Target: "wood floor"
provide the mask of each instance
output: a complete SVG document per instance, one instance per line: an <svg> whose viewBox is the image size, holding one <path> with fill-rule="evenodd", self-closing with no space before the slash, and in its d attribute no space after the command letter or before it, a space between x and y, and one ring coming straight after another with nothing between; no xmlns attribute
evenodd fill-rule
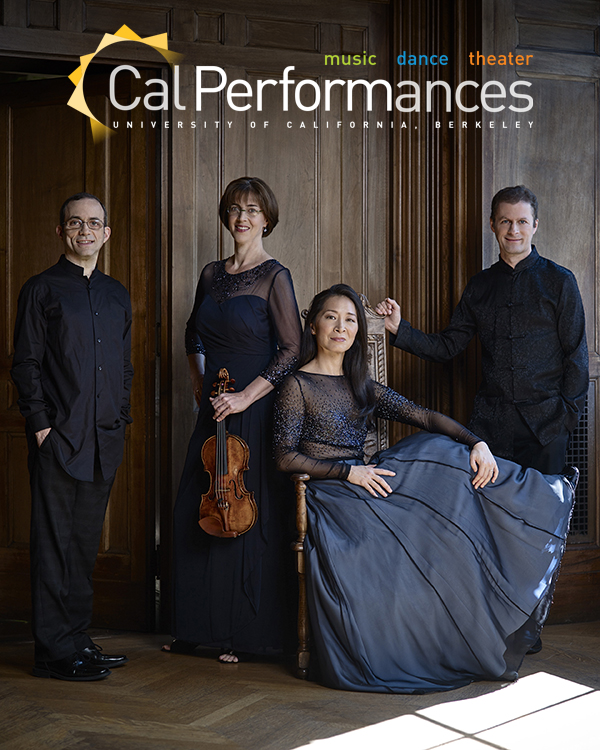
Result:
<svg viewBox="0 0 600 750"><path fill-rule="evenodd" d="M495 696L519 695L516 687L528 685L527 680L550 680L552 696L566 690L564 697L550 697L564 714L569 696L579 696L578 711L593 711L596 728L600 695L600 623L548 626L544 632L544 648L540 654L526 658L518 684L505 687L498 683L480 683L449 693L424 696L408 696L339 692L295 679L288 664L280 661L243 663L235 666L220 665L213 657L172 655L158 651L167 638L153 634L95 632L94 637L107 653L127 653L131 661L104 681L80 684L31 677L32 643L16 636L0 641L0 747L7 750L188 750L293 750L320 739L338 736L336 740L315 743L315 748L398 748L402 750L480 750L560 749L566 746L554 729L536 744L519 732L517 740L487 739L463 728L448 734L449 716L480 715L477 706L495 710L490 702ZM426 717L440 738L428 740L421 729L411 740L408 733L396 733L390 744L368 740L369 731L351 733L362 727L372 727L372 737L392 720L402 720L405 729ZM600 731L592 732L566 727L574 741L567 744L571 750L597 750L600 746ZM505 723L506 700L490 723ZM543 705L529 711L534 715Z"/></svg>

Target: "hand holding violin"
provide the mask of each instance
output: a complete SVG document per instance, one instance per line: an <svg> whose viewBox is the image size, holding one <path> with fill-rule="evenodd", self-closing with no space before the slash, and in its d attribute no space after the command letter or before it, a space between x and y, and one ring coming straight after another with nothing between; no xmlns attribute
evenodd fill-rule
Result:
<svg viewBox="0 0 600 750"><path fill-rule="evenodd" d="M252 402L249 398L244 390L240 392L224 393L218 396L209 398L215 410L214 418L218 423L231 414L238 413L243 411L248 408Z"/></svg>
<svg viewBox="0 0 600 750"><path fill-rule="evenodd" d="M260 399L273 390L273 385L263 377L258 376L240 392L225 392L210 399L215 411L214 419L218 422L222 421L226 417L232 414L242 412L252 404Z"/></svg>

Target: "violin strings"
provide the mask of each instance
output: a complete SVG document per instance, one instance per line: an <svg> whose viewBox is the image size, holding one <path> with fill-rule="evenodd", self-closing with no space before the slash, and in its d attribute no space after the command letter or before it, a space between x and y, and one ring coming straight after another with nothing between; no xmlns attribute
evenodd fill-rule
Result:
<svg viewBox="0 0 600 750"><path fill-rule="evenodd" d="M224 500L225 490L225 476L227 463L225 425L225 421L217 422L217 446L216 450L217 460L217 496L220 502ZM219 394L224 392L222 384L219 388Z"/></svg>
<svg viewBox="0 0 600 750"><path fill-rule="evenodd" d="M217 425L217 470L218 494L219 500L223 500L223 482L224 478L223 453L223 423L219 422Z"/></svg>

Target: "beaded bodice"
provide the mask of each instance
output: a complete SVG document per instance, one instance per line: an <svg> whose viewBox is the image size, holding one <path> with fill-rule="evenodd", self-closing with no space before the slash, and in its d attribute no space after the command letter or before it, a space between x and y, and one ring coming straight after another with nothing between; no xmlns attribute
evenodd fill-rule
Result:
<svg viewBox="0 0 600 750"><path fill-rule="evenodd" d="M225 268L226 261L222 260L214 262L211 290L211 294L217 303L221 304L223 302L238 294L244 294L253 293L253 288L259 286L260 280L265 278L274 268L276 265L280 265L276 259L270 259L257 266L246 271L234 274L228 273Z"/></svg>
<svg viewBox="0 0 600 750"><path fill-rule="evenodd" d="M275 406L274 431L275 458L280 469L291 472L305 472L316 478L346 478L351 467L343 461L362 459L367 432L367 419L359 414L349 383L344 376L333 376L297 371L286 379L281 387ZM471 447L480 440L456 421L439 413L413 403L390 388L376 382L374 384L376 402L374 416L402 422L433 432L439 432Z"/></svg>
<svg viewBox="0 0 600 750"><path fill-rule="evenodd" d="M290 274L276 259L270 259L259 265L237 274L229 274L225 269L225 261L213 261L203 269L197 288L194 307L186 327L185 341L187 354L200 352L210 356L212 350L236 351L243 355L266 352L268 364L259 374L274 385L279 382L295 367L301 332L298 310Z"/></svg>

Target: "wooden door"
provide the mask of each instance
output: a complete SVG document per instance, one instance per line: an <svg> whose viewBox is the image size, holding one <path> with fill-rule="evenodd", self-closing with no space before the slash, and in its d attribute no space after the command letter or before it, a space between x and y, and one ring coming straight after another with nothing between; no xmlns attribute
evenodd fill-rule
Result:
<svg viewBox="0 0 600 750"><path fill-rule="evenodd" d="M0 106L0 203L3 208L0 229L2 240L0 299L3 323L0 329L0 400L2 415L0 434L0 609L2 618L22 620L30 618L28 550L30 501L24 422L16 406L17 394L9 376L12 354L12 335L19 289L29 277L56 263L63 249L55 234L59 209L65 198L84 189L105 201L113 236L102 250L98 268L121 281L131 294L133 309L133 362L135 373L131 397L133 422L128 428L124 458L111 495L95 572L94 626L145 629L153 624L153 596L149 549L153 550L153 471L146 468L153 465L155 354L155 212L154 135L141 127L120 131L100 146L94 146L87 119L65 105L74 87L65 79L13 83L4 86ZM99 76L86 81L86 99L93 111L107 113L108 76ZM132 92L121 90L118 97L126 100Z"/></svg>
<svg viewBox="0 0 600 750"><path fill-rule="evenodd" d="M598 52L598 32L600 28L600 6L596 0L498 0L482 4L485 55L515 53L531 56L529 65L516 69L495 67L485 71L484 80L500 80L508 85L518 78L533 83L529 91L535 107L525 115L503 112L501 116L490 114L486 120L497 120L496 130L484 129L484 174L482 203L486 208L495 192L505 186L524 183L538 196L540 224L535 240L539 253L574 271L584 302L590 362L590 382L587 409L573 438L568 460L580 467L581 477L569 543L550 616L553 621L596 619L600 617L599 449L600 318L598 305L600 232L598 223L600 160L600 143L598 138L600 67ZM496 260L497 248L484 222L484 268ZM523 121L520 130L514 127L517 120Z"/></svg>

